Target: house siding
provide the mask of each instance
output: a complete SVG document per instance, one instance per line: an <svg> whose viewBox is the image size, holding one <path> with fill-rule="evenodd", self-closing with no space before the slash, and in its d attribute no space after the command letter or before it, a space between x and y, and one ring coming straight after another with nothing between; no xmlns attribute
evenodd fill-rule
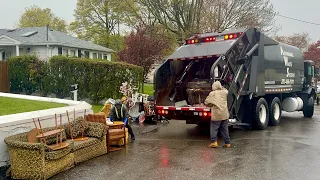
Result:
<svg viewBox="0 0 320 180"><path fill-rule="evenodd" d="M58 55L58 46L48 46L50 47L44 46L19 46L20 51L19 54L20 56L27 55L35 55L40 59L46 61L50 59L52 57ZM111 61L111 53L107 53L103 52L81 49L82 54L83 54L82 58L84 58L84 51L89 52L89 58L92 59L99 59L99 54L101 54L100 59L104 59L104 56L106 56L108 61ZM62 47L62 51L63 53L62 55L71 57L75 56L78 57L78 50L80 49L68 47ZM11 57L16 56L16 46L1 46L0 49L1 49L5 50L6 54L6 58L10 58ZM28 48L30 48L30 51L27 51ZM65 53L68 52L68 54ZM92 56L96 55L95 56L95 57Z"/></svg>
<svg viewBox="0 0 320 180"><path fill-rule="evenodd" d="M3 45L15 45L15 43L11 40L3 37L1 38L0 39L0 44Z"/></svg>

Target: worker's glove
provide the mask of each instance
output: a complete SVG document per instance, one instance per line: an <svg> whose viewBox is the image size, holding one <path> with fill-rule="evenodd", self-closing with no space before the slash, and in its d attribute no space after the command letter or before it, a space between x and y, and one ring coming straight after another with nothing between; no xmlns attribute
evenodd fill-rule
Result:
<svg viewBox="0 0 320 180"><path fill-rule="evenodd" d="M124 121L125 126L126 125L128 121L128 118L125 118Z"/></svg>

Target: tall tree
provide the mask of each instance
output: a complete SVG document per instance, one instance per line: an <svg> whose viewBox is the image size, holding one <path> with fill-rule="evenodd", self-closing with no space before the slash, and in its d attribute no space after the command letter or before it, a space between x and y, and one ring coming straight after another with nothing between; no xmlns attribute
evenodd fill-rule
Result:
<svg viewBox="0 0 320 180"><path fill-rule="evenodd" d="M308 47L311 39L310 38L308 33L294 33L293 35L287 36L276 36L275 39L276 40L280 42L285 43L290 45L295 46L299 48L304 51L307 50Z"/></svg>
<svg viewBox="0 0 320 180"><path fill-rule="evenodd" d="M128 6L132 6L133 0L127 0L123 1L119 0L78 0L77 5L75 12L75 22L71 23L70 29L77 34L79 38L95 42L101 45L112 48L118 50L120 46L119 44L115 44L110 43L111 39L115 43L117 42L114 36L119 36L120 32L120 26L122 26L128 14L129 9Z"/></svg>
<svg viewBox="0 0 320 180"><path fill-rule="evenodd" d="M249 27L256 27L261 29L264 31L271 31L274 20L275 12L272 5L269 0L161 0L157 1L151 0L139 0L140 3L145 6L148 10L159 23L163 25L169 30L177 35L178 38L182 40L194 33L213 31L223 31L230 28Z"/></svg>
<svg viewBox="0 0 320 180"><path fill-rule="evenodd" d="M201 16L203 17L201 22L202 30L209 31L223 31L227 29L233 28L246 27L255 27L259 28L263 31L271 31L274 26L274 18L276 14L270 0L204 0L204 4L202 14Z"/></svg>
<svg viewBox="0 0 320 180"><path fill-rule="evenodd" d="M177 38L181 41L190 35L195 32L199 32L201 13L203 5L203 0L162 0L158 1L150 0L139 0L140 3L147 8L147 9L159 23L163 25L168 30L176 34Z"/></svg>
<svg viewBox="0 0 320 180"><path fill-rule="evenodd" d="M304 59L309 60L313 60L317 66L320 66L320 40L318 41L317 42L310 45L307 50L304 54Z"/></svg>
<svg viewBox="0 0 320 180"><path fill-rule="evenodd" d="M37 6L33 6L26 8L25 11L20 17L19 21L18 26L22 28L25 27L40 27L48 25L53 29L59 31L63 32L67 32L67 23L62 19L54 15L49 8L43 9Z"/></svg>
<svg viewBox="0 0 320 180"><path fill-rule="evenodd" d="M132 31L131 34L125 37L125 42L126 46L125 49L118 53L119 60L122 61L140 66L144 68L144 78L145 80L150 70L151 65L158 61L162 60L165 53L171 48L171 44L169 39L161 35L157 29L151 29L143 26L138 28L136 32Z"/></svg>

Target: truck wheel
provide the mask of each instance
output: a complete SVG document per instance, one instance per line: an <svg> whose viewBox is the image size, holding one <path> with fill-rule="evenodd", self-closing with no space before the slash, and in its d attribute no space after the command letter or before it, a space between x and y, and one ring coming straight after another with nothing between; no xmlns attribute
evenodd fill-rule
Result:
<svg viewBox="0 0 320 180"><path fill-rule="evenodd" d="M269 107L270 114L269 115L269 125L274 126L276 126L280 124L282 110L281 103L280 99L277 97L275 97L270 104Z"/></svg>
<svg viewBox="0 0 320 180"><path fill-rule="evenodd" d="M306 104L304 105L303 110L304 117L312 118L311 117L313 116L314 112L314 99L312 95L307 101L305 101Z"/></svg>
<svg viewBox="0 0 320 180"><path fill-rule="evenodd" d="M253 110L253 124L255 129L262 130L266 129L268 125L269 117L269 110L267 102L264 98L260 98L257 102L254 109Z"/></svg>

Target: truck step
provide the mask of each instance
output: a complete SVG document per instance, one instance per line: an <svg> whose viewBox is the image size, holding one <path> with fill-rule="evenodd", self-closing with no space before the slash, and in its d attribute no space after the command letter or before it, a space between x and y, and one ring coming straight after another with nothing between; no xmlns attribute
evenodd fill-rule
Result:
<svg viewBox="0 0 320 180"><path fill-rule="evenodd" d="M247 123L243 123L239 121L238 121L235 119L229 119L228 125L231 126L249 126L251 125Z"/></svg>

